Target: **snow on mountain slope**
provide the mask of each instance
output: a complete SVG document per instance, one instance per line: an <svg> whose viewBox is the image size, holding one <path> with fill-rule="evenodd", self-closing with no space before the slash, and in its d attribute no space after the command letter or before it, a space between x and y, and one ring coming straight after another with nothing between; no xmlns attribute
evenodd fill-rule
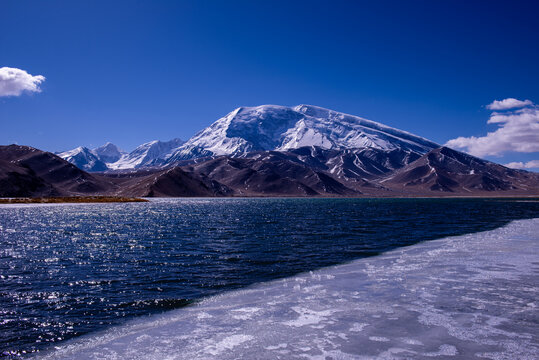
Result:
<svg viewBox="0 0 539 360"><path fill-rule="evenodd" d="M140 145L136 149L129 153L123 152L115 145L109 142L104 145L93 150L84 147L80 147L66 152L58 153L59 156L75 165L81 169L92 172L99 171L140 168L139 167L151 165L158 165L175 150L185 142L177 138L172 140L164 142L156 140Z"/></svg>
<svg viewBox="0 0 539 360"><path fill-rule="evenodd" d="M170 157L171 153L184 143L181 139L177 138L166 142L155 140L141 145L128 154L124 154L120 159L113 163L108 164L108 168L115 170L137 168L150 165L158 165L162 164L165 158Z"/></svg>
<svg viewBox="0 0 539 360"><path fill-rule="evenodd" d="M214 123L191 138L167 159L167 163L206 156L221 155L241 156L251 151L276 150L287 150L310 146L336 150L360 148L373 148L387 151L398 149L411 151L422 154L440 146L435 143L421 137L366 119L310 105L300 105L293 107L270 105L264 105L255 107L240 107Z"/></svg>
<svg viewBox="0 0 539 360"><path fill-rule="evenodd" d="M79 168L83 170L92 172L99 171L103 171L107 170L107 165L91 150L85 147L78 147L74 149L64 152L58 153L57 155L67 161L73 164Z"/></svg>
<svg viewBox="0 0 539 360"><path fill-rule="evenodd" d="M93 151L103 162L108 163L112 163L117 161L124 155L128 153L122 151L115 145L109 142L107 143L93 150Z"/></svg>
<svg viewBox="0 0 539 360"><path fill-rule="evenodd" d="M181 160L188 160L211 156L228 155L239 158L250 152L271 150L286 151L307 147L314 147L326 150L337 151L355 149L372 149L390 152L398 150L420 156L440 146L433 142L410 133L359 117L310 105L300 105L293 107L273 105L263 105L255 107L240 107L228 114L194 136L185 143L179 139L163 142L155 140L141 145L129 154L120 151L115 145L108 143L96 149L86 151L87 164L82 159L77 161L76 165L88 171L119 170L139 168L145 166L156 166L172 164ZM72 163L70 152L60 155ZM96 159L101 162L95 166ZM72 151L79 153L80 148Z"/></svg>

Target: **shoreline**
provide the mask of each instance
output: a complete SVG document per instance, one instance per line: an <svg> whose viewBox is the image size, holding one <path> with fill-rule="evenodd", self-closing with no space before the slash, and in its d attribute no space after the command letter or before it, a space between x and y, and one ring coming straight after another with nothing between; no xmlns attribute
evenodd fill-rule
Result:
<svg viewBox="0 0 539 360"><path fill-rule="evenodd" d="M148 202L150 201L145 199L134 197L125 197L103 196L82 196L80 197L50 197L28 198L0 198L0 204L44 204L67 203L115 203L138 202Z"/></svg>
<svg viewBox="0 0 539 360"><path fill-rule="evenodd" d="M537 262L537 229L539 218L515 221L494 230L433 240L393 250L375 257L360 259L278 280L258 284L205 299L195 305L140 319L61 344L36 356L45 359L83 358L94 359L102 357L138 359L183 358L233 359L241 357L252 358L380 358L405 359L438 356L466 358L534 358L539 354L539 339L534 315L537 304L534 290L539 284L533 273L533 264Z"/></svg>
<svg viewBox="0 0 539 360"><path fill-rule="evenodd" d="M479 199L506 200L522 200L534 202L539 200L539 195L507 195L484 195L477 196L467 195L441 195L431 196L419 195L397 196L312 196L263 195L259 196L221 196L201 197L197 196L173 197L145 197L111 196L74 196L52 197L24 197L0 198L0 205L9 204L54 204L71 203L75 204L80 203L111 203L150 202L154 200L181 199L329 199L333 200L344 199L363 199L368 200L385 199L389 200L394 199Z"/></svg>
<svg viewBox="0 0 539 360"><path fill-rule="evenodd" d="M204 199L248 199L252 198L259 199L269 198L288 199L537 199L539 202L539 195L480 195L476 196L466 195L454 195L442 196L436 195L430 196L424 195L402 196L373 196L369 195L361 196L295 196L273 195L269 195L265 196L226 196L218 197L220 196L206 197L152 197L148 199L172 199L176 198L189 199L197 198Z"/></svg>

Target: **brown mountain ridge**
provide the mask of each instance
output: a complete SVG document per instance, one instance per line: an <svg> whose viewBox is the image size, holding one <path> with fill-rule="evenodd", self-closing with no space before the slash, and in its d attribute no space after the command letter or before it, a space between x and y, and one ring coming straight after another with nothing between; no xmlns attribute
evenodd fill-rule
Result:
<svg viewBox="0 0 539 360"><path fill-rule="evenodd" d="M87 173L54 154L26 146L9 145L0 147L0 197L102 196L181 197L248 196L389 197L429 196L539 196L539 174L520 170L515 170L444 147L433 150L420 157L414 153L398 150L387 151L372 149L327 150L315 147L305 147L288 151L261 151L250 153L240 158L224 156L174 164L165 168L149 168L113 173Z"/></svg>

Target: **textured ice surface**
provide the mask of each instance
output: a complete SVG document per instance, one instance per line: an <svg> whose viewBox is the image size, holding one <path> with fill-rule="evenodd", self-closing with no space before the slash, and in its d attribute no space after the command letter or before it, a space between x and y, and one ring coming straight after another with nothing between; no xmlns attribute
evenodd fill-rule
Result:
<svg viewBox="0 0 539 360"><path fill-rule="evenodd" d="M491 231L427 242L389 252L383 255L260 285L205 300L197 305L146 318L59 346L51 353L44 355L46 359L302 359L355 359L372 358L389 359L430 358L503 359L539 359L539 313L537 309L539 293L539 219L514 222L505 227Z"/></svg>

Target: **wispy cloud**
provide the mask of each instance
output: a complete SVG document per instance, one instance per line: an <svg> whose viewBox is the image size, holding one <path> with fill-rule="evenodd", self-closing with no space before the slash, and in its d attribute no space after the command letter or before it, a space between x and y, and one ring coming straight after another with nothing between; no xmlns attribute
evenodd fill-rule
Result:
<svg viewBox="0 0 539 360"><path fill-rule="evenodd" d="M0 97L11 96L19 96L24 92L40 92L41 90L39 86L45 79L45 77L41 75L34 76L23 70L15 68L3 67L0 70Z"/></svg>
<svg viewBox="0 0 539 360"><path fill-rule="evenodd" d="M505 164L505 166L510 168L517 169L530 169L535 168L539 169L539 160L530 160L532 161L524 162L512 162Z"/></svg>
<svg viewBox="0 0 539 360"><path fill-rule="evenodd" d="M477 137L473 136L469 137L460 137L448 141L445 146L465 151L472 155L481 157L491 155L500 155L507 152L521 152L526 153L539 152L539 108L530 101L528 100L526 107L510 111L498 112L493 112L488 121L489 124L499 124L498 129L492 132L488 132L485 136ZM510 99L506 99L499 102L502 103Z"/></svg>
<svg viewBox="0 0 539 360"><path fill-rule="evenodd" d="M520 108L532 105L533 103L529 100L520 100L513 98L505 98L507 99L499 100L495 100L490 104L486 106L487 109L494 110L505 110L509 109Z"/></svg>

